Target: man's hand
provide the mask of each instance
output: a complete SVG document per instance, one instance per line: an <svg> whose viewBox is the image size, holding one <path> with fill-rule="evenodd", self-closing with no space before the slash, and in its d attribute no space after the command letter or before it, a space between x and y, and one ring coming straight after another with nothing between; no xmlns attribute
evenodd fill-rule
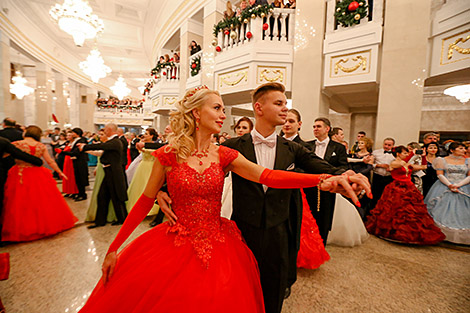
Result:
<svg viewBox="0 0 470 313"><path fill-rule="evenodd" d="M360 203L358 199L357 195L364 191L370 199L372 196L369 180L365 176L361 174L356 174L353 170L349 170L339 176L333 176L325 180L320 186L320 190L324 191L328 191L334 193L339 193L352 199L356 205L360 207Z"/></svg>
<svg viewBox="0 0 470 313"><path fill-rule="evenodd" d="M145 143L143 142L137 142L136 145L136 149L140 151L145 147Z"/></svg>
<svg viewBox="0 0 470 313"><path fill-rule="evenodd" d="M76 144L81 152L82 150L83 152L83 147L86 145L83 143L78 143Z"/></svg>
<svg viewBox="0 0 470 313"><path fill-rule="evenodd" d="M166 192L160 191L157 194L157 201L160 207L160 208L167 218L168 218L170 226L171 226L175 225L178 218L172 210L170 206L172 202L171 198L169 196Z"/></svg>

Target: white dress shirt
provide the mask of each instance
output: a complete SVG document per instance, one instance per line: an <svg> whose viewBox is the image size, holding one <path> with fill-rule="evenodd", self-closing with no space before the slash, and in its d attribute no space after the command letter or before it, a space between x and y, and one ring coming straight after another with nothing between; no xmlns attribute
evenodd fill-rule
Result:
<svg viewBox="0 0 470 313"><path fill-rule="evenodd" d="M252 136L255 153L257 161L257 164L269 169L273 169L275 161L276 153L277 138L277 134L274 132L267 137L263 137L255 128L251 132L251 136ZM257 143L257 137L263 141L274 142L274 145L271 147L266 144L262 143ZM263 188L266 193L268 187L263 184Z"/></svg>
<svg viewBox="0 0 470 313"><path fill-rule="evenodd" d="M375 164L385 164L390 165L391 163L395 158L392 153L385 153L383 147L382 149L378 149L373 151L372 154L374 157L374 173L375 173L382 176L388 176L392 174L385 168L377 167L376 168Z"/></svg>
<svg viewBox="0 0 470 313"><path fill-rule="evenodd" d="M297 134L294 135L290 137L286 137L284 134L284 138L287 140L292 141L299 135Z"/></svg>
<svg viewBox="0 0 470 313"><path fill-rule="evenodd" d="M315 143L316 144L315 153L317 156L323 159L325 159L324 158L328 144L329 144L330 138L327 136L323 141L319 141L318 138Z"/></svg>

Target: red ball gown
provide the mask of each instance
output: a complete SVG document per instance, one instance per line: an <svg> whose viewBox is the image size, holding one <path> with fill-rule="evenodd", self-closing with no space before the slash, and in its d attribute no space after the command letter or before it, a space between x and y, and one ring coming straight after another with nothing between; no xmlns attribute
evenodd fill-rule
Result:
<svg viewBox="0 0 470 313"><path fill-rule="evenodd" d="M64 159L64 163L63 170L64 174L68 177L68 179L62 181L62 192L68 194L78 194L78 190L75 179L75 175L73 165L73 161L69 155L66 155ZM70 145L66 146L63 151L68 152L72 149Z"/></svg>
<svg viewBox="0 0 470 313"><path fill-rule="evenodd" d="M319 233L318 227L314 218L313 217L304 192L302 190L303 212L301 230L300 247L297 259L297 267L302 268L313 269L317 268L330 259L330 257L324 247L323 241Z"/></svg>
<svg viewBox="0 0 470 313"><path fill-rule="evenodd" d="M419 244L435 244L444 240L445 236L435 224L433 219L429 214L426 206L423 201L423 197L411 180L411 168L408 173L403 166L399 168L392 170L391 174L394 180L393 182L387 185L375 208L371 212L371 216L367 219L366 227L369 232L377 236L406 243Z"/></svg>
<svg viewBox="0 0 470 313"><path fill-rule="evenodd" d="M164 151L165 147L153 152L163 166L172 167L166 174L168 190L172 199L172 209L178 217L176 225L170 226L167 222L159 225L141 235L119 253L115 270L106 286L100 280L87 302L80 312L108 312L145 313L154 312L177 313L187 312L198 313L240 313L244 312L257 313L264 312L263 297L256 260L251 251L246 245L235 223L220 216L222 194L224 179L224 168L237 157L238 152L222 146L219 149L220 163L213 163L201 173L192 168L186 163L178 163L174 153ZM133 219L132 209L123 227Z"/></svg>
<svg viewBox="0 0 470 313"><path fill-rule="evenodd" d="M73 227L78 220L74 215L63 198L50 171L44 167L37 167L22 161L16 159L16 165L12 167L8 173L8 177L5 186L4 207L2 217L3 228L2 231L2 241L30 241L53 235ZM38 143L33 147L22 141L13 142L19 149L38 157L42 156L46 148L43 143Z"/></svg>

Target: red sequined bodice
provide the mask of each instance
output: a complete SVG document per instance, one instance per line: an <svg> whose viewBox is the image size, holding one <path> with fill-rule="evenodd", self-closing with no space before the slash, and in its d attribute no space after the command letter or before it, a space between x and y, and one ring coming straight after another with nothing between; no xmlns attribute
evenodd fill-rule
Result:
<svg viewBox="0 0 470 313"><path fill-rule="evenodd" d="M408 168L408 172L404 167L399 167L401 168L394 169L391 171L391 175L393 179L399 181L403 182L407 182L411 183L411 181L412 167Z"/></svg>
<svg viewBox="0 0 470 313"><path fill-rule="evenodd" d="M46 148L44 144L38 142L37 144L33 146L29 145L26 141L22 140L20 141L16 141L12 143L19 149L26 153L30 154L39 158L43 155L44 151ZM18 166L23 167L32 167L33 165L27 162L20 160L16 159L15 161Z"/></svg>
<svg viewBox="0 0 470 313"><path fill-rule="evenodd" d="M176 233L175 245L179 246L188 243L192 244L196 254L201 260L205 266L209 265L214 242L225 242L225 235L233 235L241 239L240 233L234 222L220 216L222 194L225 174L224 168L238 156L238 152L229 148L221 146L219 150L219 163L214 162L201 173L189 166L186 162L178 164L175 154L167 147L163 147L153 153L164 166L171 167L166 176L168 189L172 202L172 209L178 218L177 224L168 229L168 233Z"/></svg>

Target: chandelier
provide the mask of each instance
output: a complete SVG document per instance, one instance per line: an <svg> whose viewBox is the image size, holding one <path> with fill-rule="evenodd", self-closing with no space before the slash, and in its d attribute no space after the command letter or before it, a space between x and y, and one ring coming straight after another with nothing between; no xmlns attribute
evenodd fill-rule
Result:
<svg viewBox="0 0 470 313"><path fill-rule="evenodd" d="M86 60L87 61L80 62L79 67L86 75L90 76L93 82L96 83L102 78L106 77L111 71L110 67L106 66L102 57L100 53L97 48L93 48L90 52Z"/></svg>
<svg viewBox="0 0 470 313"><path fill-rule="evenodd" d="M122 100L125 96L129 95L131 91L127 86L121 74L120 73L119 77L115 83L114 86L110 87L110 88L115 95L117 96L119 100Z"/></svg>
<svg viewBox="0 0 470 313"><path fill-rule="evenodd" d="M14 77L12 78L13 84L10 84L10 93L14 94L19 100L23 99L23 97L28 95L34 91L34 89L30 87L25 85L28 81L26 79L22 77L22 75L20 71L16 71Z"/></svg>
<svg viewBox="0 0 470 313"><path fill-rule="evenodd" d="M470 99L470 84L466 84L468 85L461 85L448 88L444 90L444 94L447 95L455 97L458 100L463 104L469 101Z"/></svg>
<svg viewBox="0 0 470 313"><path fill-rule="evenodd" d="M87 2L80 0L65 0L62 5L57 4L50 9L49 13L58 24L61 29L72 36L76 45L81 47L86 39L90 39L96 37L97 34L103 32L104 28L102 20L98 18L98 16L92 13L92 9Z"/></svg>

